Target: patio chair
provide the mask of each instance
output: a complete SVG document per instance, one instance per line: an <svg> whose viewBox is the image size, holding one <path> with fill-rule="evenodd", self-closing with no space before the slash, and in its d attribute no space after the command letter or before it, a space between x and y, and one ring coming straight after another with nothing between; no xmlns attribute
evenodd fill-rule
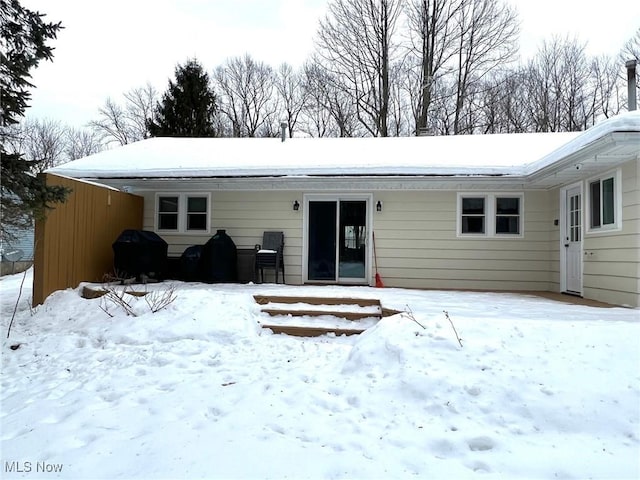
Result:
<svg viewBox="0 0 640 480"><path fill-rule="evenodd" d="M278 272L282 269L282 279L285 284L285 274L283 254L284 244L284 232L268 231L263 233L263 239L262 244L256 245L256 257L255 266L257 279L257 272L260 271L260 275L261 283L264 283L264 269L274 269L275 277L275 283L278 283Z"/></svg>

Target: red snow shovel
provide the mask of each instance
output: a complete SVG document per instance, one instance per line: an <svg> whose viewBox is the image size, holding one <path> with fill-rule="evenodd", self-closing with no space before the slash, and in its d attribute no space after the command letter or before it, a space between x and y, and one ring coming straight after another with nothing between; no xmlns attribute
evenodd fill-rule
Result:
<svg viewBox="0 0 640 480"><path fill-rule="evenodd" d="M377 258L375 242L375 232L372 232L373 238L374 257L375 267L375 287L379 288L383 288L385 286L384 285L378 272L377 262Z"/></svg>

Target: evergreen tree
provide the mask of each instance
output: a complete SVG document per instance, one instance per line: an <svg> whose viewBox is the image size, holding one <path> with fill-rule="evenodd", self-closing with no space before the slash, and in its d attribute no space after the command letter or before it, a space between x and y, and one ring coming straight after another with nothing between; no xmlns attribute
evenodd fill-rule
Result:
<svg viewBox="0 0 640 480"><path fill-rule="evenodd" d="M27 107L30 96L28 89L33 87L29 80L31 76L29 71L37 66L41 60L52 60L53 50L46 42L57 37L57 33L62 27L60 23L47 23L43 21L44 15L22 7L18 0L0 0L0 46L0 109L1 205L1 233L3 238L11 238L13 229L29 226L34 218L42 218L47 210L55 203L64 201L68 192L66 188L46 185L43 177L36 176L33 172L34 161L25 159L21 152L8 150L10 126L17 123Z"/></svg>
<svg viewBox="0 0 640 480"><path fill-rule="evenodd" d="M183 66L177 65L175 72L175 82L170 80L167 91L163 94L162 101L158 103L154 118L150 120L148 126L151 136L198 137L215 137L214 118L217 109L215 94L210 84L208 75L196 60L192 58Z"/></svg>

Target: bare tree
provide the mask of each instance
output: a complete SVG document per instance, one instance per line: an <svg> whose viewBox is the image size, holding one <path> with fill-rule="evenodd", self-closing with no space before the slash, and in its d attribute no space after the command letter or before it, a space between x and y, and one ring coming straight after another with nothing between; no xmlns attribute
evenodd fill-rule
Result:
<svg viewBox="0 0 640 480"><path fill-rule="evenodd" d="M457 40L456 59L456 73L455 110L453 124L454 133L471 133L474 128L473 122L469 122L471 112L465 111L469 104L468 97L472 90L474 83L481 81L483 77L497 68L509 63L517 52L516 45L519 28L517 14L515 10L501 0L463 0L456 17Z"/></svg>
<svg viewBox="0 0 640 480"><path fill-rule="evenodd" d="M107 144L115 142L121 145L125 145L135 141L135 137L126 119L125 110L118 104L110 98L107 98L104 105L99 110L100 119L92 121L88 124L102 135Z"/></svg>
<svg viewBox="0 0 640 480"><path fill-rule="evenodd" d="M397 62L390 67L389 129L389 136L408 136L415 132L415 117L412 110L411 98L407 93L407 80L409 76L406 65L402 62Z"/></svg>
<svg viewBox="0 0 640 480"><path fill-rule="evenodd" d="M620 54L621 60L626 61L633 59L640 63L640 29L639 27L633 37L626 42Z"/></svg>
<svg viewBox="0 0 640 480"><path fill-rule="evenodd" d="M147 120L152 118L154 109L159 97L157 91L150 83L143 87L135 88L125 93L123 105L118 103L110 98L106 99L105 103L99 110L99 118L90 122L89 125L105 139L106 143L116 143L124 145L150 137L147 125Z"/></svg>
<svg viewBox="0 0 640 480"><path fill-rule="evenodd" d="M124 110L129 128L135 141L147 138L150 136L148 129L148 120L153 117L154 109L159 99L159 95L156 89L149 82L145 86L132 89L124 94L125 102Z"/></svg>
<svg viewBox="0 0 640 480"><path fill-rule="evenodd" d="M483 83L481 98L478 109L481 114L480 127L482 134L492 133L503 133L504 129L508 129L508 123L505 117L505 105L502 101L504 98L500 89L501 83L501 79L492 77L487 77Z"/></svg>
<svg viewBox="0 0 640 480"><path fill-rule="evenodd" d="M422 80L422 72L420 68L417 68L417 63L415 59L412 55L406 55L398 69L396 81L400 83L398 86L406 103L405 116L410 116L410 125L413 130L410 134L424 134L428 132L428 127L418 128L419 122L419 118L422 112L422 90L424 82ZM433 93L433 89L431 89L429 99L430 105ZM424 120L428 121L429 116L427 113Z"/></svg>
<svg viewBox="0 0 640 480"><path fill-rule="evenodd" d="M305 105L307 93L304 87L304 79L302 75L294 71L292 67L287 63L283 63L279 68L275 75L274 82L276 90L279 93L281 109L283 110L282 120L287 123L289 138L293 137L295 128L299 117Z"/></svg>
<svg viewBox="0 0 640 480"><path fill-rule="evenodd" d="M534 131L573 131L582 130L595 123L597 112L597 84L594 80L593 66L584 53L585 45L573 39L555 37L550 41L545 41L535 56L525 68L528 93L529 112L534 123ZM596 75L603 72L597 70Z"/></svg>
<svg viewBox="0 0 640 480"><path fill-rule="evenodd" d="M357 117L356 108L346 86L340 82L339 77L331 72L322 64L322 60L317 56L313 56L306 64L304 68L305 74L304 86L307 100L302 112L301 129L310 136L317 137L351 137L360 135L361 131L360 124Z"/></svg>
<svg viewBox="0 0 640 480"><path fill-rule="evenodd" d="M389 74L396 47L393 40L397 22L401 11L399 0L333 0L328 6L328 14L320 23L317 42L318 53L325 60L324 64L345 88L356 108L358 119L370 135L379 136L387 136L390 92Z"/></svg>
<svg viewBox="0 0 640 480"><path fill-rule="evenodd" d="M362 124L357 113L357 107L352 103L352 98L344 87L340 82L336 81L329 84L328 100L330 112L337 126L339 137L349 137L360 136L358 126Z"/></svg>
<svg viewBox="0 0 640 480"><path fill-rule="evenodd" d="M30 173L40 173L50 168L84 156L99 152L103 147L96 133L86 129L75 129L67 126L56 120L50 119L27 118L21 123L6 128L7 147L9 151L19 151L23 153L25 158L31 164Z"/></svg>
<svg viewBox="0 0 640 480"><path fill-rule="evenodd" d="M33 164L31 170L34 173L39 173L43 171L66 161L65 154L65 149L66 129L59 121L51 119L26 119L24 122L16 126L11 147L15 149L18 146L23 153L26 159Z"/></svg>
<svg viewBox="0 0 640 480"><path fill-rule="evenodd" d="M450 135L454 133L453 128L453 117L452 112L456 109L452 108L453 99L455 99L456 86L455 82L447 77L443 77L432 86L432 99L431 112L430 116L427 120L427 130L434 135Z"/></svg>
<svg viewBox="0 0 640 480"><path fill-rule="evenodd" d="M312 61L309 61L304 67L304 87L306 101L301 112L301 130L308 135L312 137L317 137L336 136L335 129L335 125L332 121L332 116L329 109L329 90L328 85L330 81L328 78L329 74L325 69Z"/></svg>
<svg viewBox="0 0 640 480"><path fill-rule="evenodd" d="M621 65L624 65L627 61L635 59L638 66L636 70L636 82L637 96L640 96L640 28L638 28L634 36L626 42L619 56ZM623 77L624 84L626 85L626 73Z"/></svg>
<svg viewBox="0 0 640 480"><path fill-rule="evenodd" d="M526 98L527 93L523 83L524 73L520 67L509 71L492 74L486 77L479 86L477 98L478 103L474 108L479 115L478 122L478 129L480 133L519 133L531 131L533 124L528 114Z"/></svg>
<svg viewBox="0 0 640 480"><path fill-rule="evenodd" d="M416 64L417 79L416 92L412 95L414 107L417 113L415 130L416 134L427 129L427 121L436 79L448 71L447 65L455 53L455 49L459 33L458 29L454 28L456 16L460 14L461 9L464 4L463 0L411 0L408 4L406 10L411 46L411 52L410 56Z"/></svg>
<svg viewBox="0 0 640 480"><path fill-rule="evenodd" d="M279 129L277 115L278 108L277 99L274 93L274 74L272 68L265 63L256 61L248 54L243 57L235 57L228 60L225 65L217 67L214 72L214 79L220 102L220 111L227 118L231 125L231 136L238 137L272 136Z"/></svg>
<svg viewBox="0 0 640 480"><path fill-rule="evenodd" d="M527 94L524 79L525 74L521 67L514 70L507 72L503 77L499 77L493 88L497 91L495 101L498 101L502 109L505 127L502 131L505 133L521 133L533 131L533 120L527 115L526 94Z"/></svg>
<svg viewBox="0 0 640 480"><path fill-rule="evenodd" d="M66 134L66 145L65 152L68 160L73 160L94 154L100 152L104 148L99 135L93 130L72 128L68 128Z"/></svg>
<svg viewBox="0 0 640 480"><path fill-rule="evenodd" d="M601 114L606 118L620 113L624 107L626 95L626 80L620 73L622 64L610 56L602 55L591 60L591 80L593 83L593 93L596 106L595 114Z"/></svg>

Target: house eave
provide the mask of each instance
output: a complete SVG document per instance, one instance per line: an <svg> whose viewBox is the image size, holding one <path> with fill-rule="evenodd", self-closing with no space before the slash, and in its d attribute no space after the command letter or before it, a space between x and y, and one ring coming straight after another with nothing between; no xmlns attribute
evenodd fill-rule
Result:
<svg viewBox="0 0 640 480"><path fill-rule="evenodd" d="M531 188L544 188L549 189L556 188L605 171L628 161L640 158L640 141L638 132L611 132L545 166L527 174L526 179Z"/></svg>
<svg viewBox="0 0 640 480"><path fill-rule="evenodd" d="M578 181L638 158L640 154L640 115L636 112L629 112L604 121L584 132L464 136L456 138L432 137L429 142L415 138L359 139L322 139L302 141L276 142L241 139L150 139L122 147L122 151L109 151L53 168L49 173L66 175L133 191L210 189L227 190L314 190L323 191L348 190L442 189L549 190Z"/></svg>
<svg viewBox="0 0 640 480"><path fill-rule="evenodd" d="M439 175L405 176L401 175L387 176L360 176L352 175L334 176L326 175L304 176L262 176L151 178L118 178L100 179L100 181L117 188L134 192L199 190L235 190L239 191L266 190L344 191L419 190L484 189L488 188L504 190L524 188L526 181L522 176L496 175ZM188 181L188 187L184 184Z"/></svg>

